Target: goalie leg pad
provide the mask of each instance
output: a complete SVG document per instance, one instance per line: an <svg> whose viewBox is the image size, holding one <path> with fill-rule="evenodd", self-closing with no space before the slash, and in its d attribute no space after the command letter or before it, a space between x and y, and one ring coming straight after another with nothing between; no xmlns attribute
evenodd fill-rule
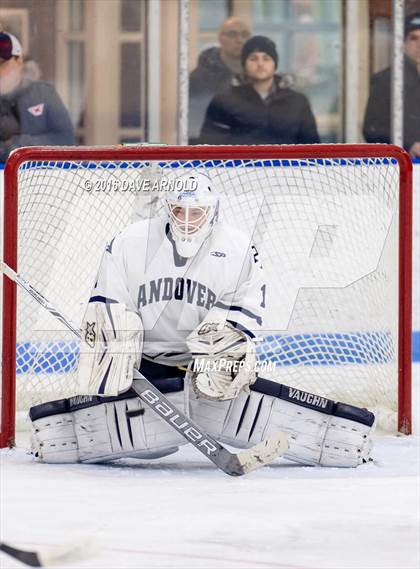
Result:
<svg viewBox="0 0 420 569"><path fill-rule="evenodd" d="M32 432L30 444L31 455L32 454L41 461L52 463L73 463L79 461L79 449L74 426L74 418L72 413L67 412L66 400L55 401L56 413L41 417L32 421Z"/></svg>
<svg viewBox="0 0 420 569"><path fill-rule="evenodd" d="M176 451L180 445L186 444L186 440L146 406L145 413L141 400L136 397L121 397L103 401L100 397L78 396L69 399L38 406L31 410L33 430L32 445L32 453L42 462L106 462L123 458L139 458L150 459L168 455ZM182 391L175 393L170 393L166 396L180 408L184 408L184 395ZM44 412L49 414L43 417L43 408L48 407Z"/></svg>
<svg viewBox="0 0 420 569"><path fill-rule="evenodd" d="M240 447L249 447L281 430L288 435L289 449L283 457L305 465L316 465L340 467L354 467L369 460L371 445L370 435L374 424L374 415L367 410L339 403L305 392L269 381L258 379L249 395L242 393L233 401L214 402L195 397L190 397L190 414L204 429L222 442Z"/></svg>

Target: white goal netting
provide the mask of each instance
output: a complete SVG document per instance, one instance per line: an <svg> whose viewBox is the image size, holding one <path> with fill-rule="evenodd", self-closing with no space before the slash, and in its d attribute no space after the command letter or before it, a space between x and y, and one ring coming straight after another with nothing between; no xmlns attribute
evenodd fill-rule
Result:
<svg viewBox="0 0 420 569"><path fill-rule="evenodd" d="M398 356L399 166L395 159L362 157L355 159L270 159L123 161L32 161L21 163L18 174L18 272L76 324L80 323L104 248L116 233L139 218L163 214L157 181L169 173L179 173L192 168L205 169L222 197L221 214L224 220L249 233L259 251L265 270L267 315L261 344L258 349L259 359L276 364L267 377L331 398L379 410L393 426L397 409ZM33 404L74 394L74 380L78 359L78 343L71 333L23 291L18 290L16 328L17 334L16 376L18 409L26 409Z"/></svg>

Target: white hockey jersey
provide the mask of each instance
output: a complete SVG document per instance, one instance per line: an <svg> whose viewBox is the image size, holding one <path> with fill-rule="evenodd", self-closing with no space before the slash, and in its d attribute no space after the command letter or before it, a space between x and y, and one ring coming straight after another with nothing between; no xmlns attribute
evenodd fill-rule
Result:
<svg viewBox="0 0 420 569"><path fill-rule="evenodd" d="M261 263L257 250L246 235L237 229L223 223L217 224L194 257L186 259L178 255L166 219L158 217L137 222L129 226L114 238L104 253L91 300L98 296L120 302L140 315L144 328L143 357L162 364L170 365L187 364L191 358L184 339L201 323L211 310L251 336L259 334L262 326L266 292Z"/></svg>

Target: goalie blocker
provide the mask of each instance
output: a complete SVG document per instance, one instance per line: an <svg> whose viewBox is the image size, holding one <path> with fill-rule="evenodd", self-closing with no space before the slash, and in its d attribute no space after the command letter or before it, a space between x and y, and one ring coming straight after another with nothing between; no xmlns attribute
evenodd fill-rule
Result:
<svg viewBox="0 0 420 569"><path fill-rule="evenodd" d="M182 378L154 380L155 385L180 409L207 432L221 442L240 448L247 448L281 430L288 436L289 448L283 458L305 465L317 465L339 467L355 467L370 460L371 438L375 416L367 410L334 401L291 387L260 378L252 386L249 394L242 392L232 401L212 401L197 397L195 393L186 387ZM127 457L149 459L165 456L177 451L187 441L151 410L147 409L132 390L117 397L78 396L32 407L30 413L33 429L32 452L39 460L47 462L105 462Z"/></svg>

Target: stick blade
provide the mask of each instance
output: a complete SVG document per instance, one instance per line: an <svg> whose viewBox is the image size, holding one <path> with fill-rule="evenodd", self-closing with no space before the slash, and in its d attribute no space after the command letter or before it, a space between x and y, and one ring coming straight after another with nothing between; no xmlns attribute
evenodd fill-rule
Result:
<svg viewBox="0 0 420 569"><path fill-rule="evenodd" d="M22 550L11 546L1 541L0 546L0 550L27 566L34 567L43 567L40 558L37 552L29 551Z"/></svg>
<svg viewBox="0 0 420 569"><path fill-rule="evenodd" d="M284 433L279 432L274 435L266 439L250 448L243 451L233 456L227 465L225 472L233 476L241 476L259 468L271 462L285 453L289 447L287 437Z"/></svg>
<svg viewBox="0 0 420 569"><path fill-rule="evenodd" d="M27 566L34 567L43 567L58 566L69 563L71 561L76 561L80 559L92 554L95 550L90 541L86 539L77 540L75 544L62 545L46 547L42 547L37 551L28 551L0 542L0 550Z"/></svg>

